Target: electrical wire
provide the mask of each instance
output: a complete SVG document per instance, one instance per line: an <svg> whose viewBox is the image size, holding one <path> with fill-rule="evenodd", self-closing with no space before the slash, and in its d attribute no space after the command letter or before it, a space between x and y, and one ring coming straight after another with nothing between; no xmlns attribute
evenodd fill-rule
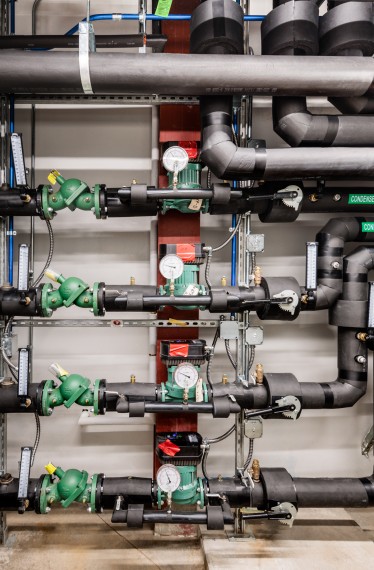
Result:
<svg viewBox="0 0 374 570"><path fill-rule="evenodd" d="M228 429L224 434L215 438L208 439L208 438L204 440L204 444L202 462L202 472L205 479L209 480L207 469L207 462L208 456L210 449L210 445L213 444L218 443L222 441L228 437L236 430L235 424Z"/></svg>
<svg viewBox="0 0 374 570"><path fill-rule="evenodd" d="M212 286L209 275L213 252L219 251L228 245L232 240L238 231L243 217L240 213L237 218L237 222L235 227L232 231L229 237L220 245L214 248L210 247L206 248L207 253L205 269L205 280L207 285L210 290Z"/></svg>
<svg viewBox="0 0 374 570"><path fill-rule="evenodd" d="M204 440L209 444L213 444L218 443L222 441L231 435L236 429L236 427L234 423L224 434L215 438L208 439Z"/></svg>
<svg viewBox="0 0 374 570"><path fill-rule="evenodd" d="M49 267L51 263L54 251L54 236L52 228L52 226L49 220L45 220L47 227L49 235L49 250L47 259L42 271L39 275L31 285L31 287L36 287L40 283L43 278L45 273Z"/></svg>
<svg viewBox="0 0 374 570"><path fill-rule="evenodd" d="M235 371L237 368L237 364L232 354L229 342L230 341L226 339L224 342L225 342L225 347L227 355Z"/></svg>
<svg viewBox="0 0 374 570"><path fill-rule="evenodd" d="M212 349L209 354L207 361L207 365L206 374L207 381L210 388L211 389L213 389L212 381L211 380L211 376L210 372L214 354L215 347L219 336L219 326L218 326L215 333L212 344Z"/></svg>
<svg viewBox="0 0 374 570"><path fill-rule="evenodd" d="M33 466L37 450L40 442L41 432L41 428L40 419L38 414L35 410L34 415L34 416L36 424L36 432L34 444L31 459L31 466Z"/></svg>

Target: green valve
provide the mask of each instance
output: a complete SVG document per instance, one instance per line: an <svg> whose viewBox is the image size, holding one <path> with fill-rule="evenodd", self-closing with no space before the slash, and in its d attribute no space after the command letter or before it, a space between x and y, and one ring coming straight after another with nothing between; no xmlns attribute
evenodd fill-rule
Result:
<svg viewBox="0 0 374 570"><path fill-rule="evenodd" d="M361 231L364 233L369 233L374 232L374 222L361 222Z"/></svg>
<svg viewBox="0 0 374 570"><path fill-rule="evenodd" d="M81 210L90 210L95 209L96 205L95 200L95 194L96 190L92 191L85 182L78 179L72 178L67 180L56 170L52 170L47 178L53 186L56 182L60 184L60 188L57 192L53 192L51 186L43 186L42 191L42 207L44 215L46 219L52 219L56 212L65 208L69 208L72 212L77 208Z"/></svg>
<svg viewBox="0 0 374 570"><path fill-rule="evenodd" d="M83 308L92 308L94 305L93 292L88 284L79 278L75 277L65 278L61 275L51 270L45 271L45 276L60 284L59 288L54 290L50 283L43 286L41 303L43 316L51 316L54 310L62 306L69 307L73 305Z"/></svg>
<svg viewBox="0 0 374 570"><path fill-rule="evenodd" d="M374 205L374 194L349 194L348 203L350 205Z"/></svg>
<svg viewBox="0 0 374 570"><path fill-rule="evenodd" d="M48 474L43 479L40 492L39 507L42 514L48 513L52 504L58 502L65 508L69 507L74 502L79 502L83 504L89 504L89 510L92 510L92 497L94 493L93 488L94 486L96 491L97 476L92 477L92 483L88 483L88 474L85 470L80 471L76 469L70 469L65 471L60 467L56 467L50 462L46 467ZM58 477L58 480L52 479L52 476Z"/></svg>
<svg viewBox="0 0 374 570"><path fill-rule="evenodd" d="M196 401L196 393L198 380L200 371L200 367L187 362L176 366L175 365L167 367L168 375L167 381L161 385L161 398L163 402L172 400L181 402L184 401ZM208 391L206 383L202 382L201 390L202 392L202 398L204 402L208 402Z"/></svg>
<svg viewBox="0 0 374 570"><path fill-rule="evenodd" d="M56 386L53 381L46 381L43 388L42 401L42 409L43 415L51 415L53 408L63 405L68 409L75 403L81 406L94 406L94 410L98 410L98 392L95 388L91 386L91 381L87 378L78 374L71 374L64 370L59 364L55 363L50 366L50 370L61 382L60 386Z"/></svg>

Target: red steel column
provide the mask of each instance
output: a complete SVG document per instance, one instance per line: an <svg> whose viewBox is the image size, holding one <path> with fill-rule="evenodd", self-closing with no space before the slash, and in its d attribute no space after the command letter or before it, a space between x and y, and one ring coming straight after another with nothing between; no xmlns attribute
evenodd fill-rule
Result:
<svg viewBox="0 0 374 570"><path fill-rule="evenodd" d="M160 111L160 145L172 141L200 141L200 127L199 108L195 105L162 105ZM200 214L185 214L175 211L170 211L166 214L158 216L158 249L160 244L195 243L200 243ZM170 22L162 22L162 33L166 34L168 38L165 51L171 53L189 53L189 22ZM160 362L160 340L165 340L198 338L198 329L178 327L169 329L165 328L157 328L157 383L166 381L167 373L165 365ZM174 430L197 430L197 415L183 415L185 416L158 414L156 420L156 432ZM165 319L172 318L181 320L188 319L197 320L199 311L181 311L170 307L158 314L159 318ZM194 8L199 5L199 0L179 0L172 5L172 13L191 13ZM165 173L161 166L159 181L160 187L167 187L168 183ZM158 278L158 284L162 284L164 280L159 273Z"/></svg>

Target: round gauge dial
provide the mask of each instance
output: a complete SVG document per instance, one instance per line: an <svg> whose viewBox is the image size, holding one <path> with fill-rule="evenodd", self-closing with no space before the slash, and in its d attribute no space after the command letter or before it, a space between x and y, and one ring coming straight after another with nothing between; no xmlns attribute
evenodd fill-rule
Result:
<svg viewBox="0 0 374 570"><path fill-rule="evenodd" d="M168 493L172 493L177 490L180 485L181 481L180 473L174 465L170 464L163 464L159 469L156 476L157 483L162 491Z"/></svg>
<svg viewBox="0 0 374 570"><path fill-rule="evenodd" d="M188 163L189 159L187 152L181 147L177 146L173 146L168 148L165 152L163 156L163 164L164 168L170 172L177 173L185 169Z"/></svg>
<svg viewBox="0 0 374 570"><path fill-rule="evenodd" d="M174 380L179 387L185 389L189 389L196 385L199 377L199 374L195 366L189 363L180 363L176 368L174 372Z"/></svg>
<svg viewBox="0 0 374 570"><path fill-rule="evenodd" d="M159 265L160 272L165 279L171 279L175 280L181 276L183 272L184 266L183 260L178 256L174 254L168 254L161 259Z"/></svg>

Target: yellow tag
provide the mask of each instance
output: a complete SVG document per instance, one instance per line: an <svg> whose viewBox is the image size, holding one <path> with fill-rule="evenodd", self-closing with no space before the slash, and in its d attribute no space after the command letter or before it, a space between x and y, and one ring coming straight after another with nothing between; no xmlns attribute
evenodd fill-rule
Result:
<svg viewBox="0 0 374 570"><path fill-rule="evenodd" d="M180 326L187 326L187 323L184 321L179 320L171 318L169 318L168 322L172 324L174 324Z"/></svg>
<svg viewBox="0 0 374 570"><path fill-rule="evenodd" d="M56 184L57 180L57 176L61 175L60 174L57 170L52 170L48 176L48 180L52 185Z"/></svg>
<svg viewBox="0 0 374 570"><path fill-rule="evenodd" d="M51 463L50 463L45 466L46 471L51 475L55 472L57 468Z"/></svg>

